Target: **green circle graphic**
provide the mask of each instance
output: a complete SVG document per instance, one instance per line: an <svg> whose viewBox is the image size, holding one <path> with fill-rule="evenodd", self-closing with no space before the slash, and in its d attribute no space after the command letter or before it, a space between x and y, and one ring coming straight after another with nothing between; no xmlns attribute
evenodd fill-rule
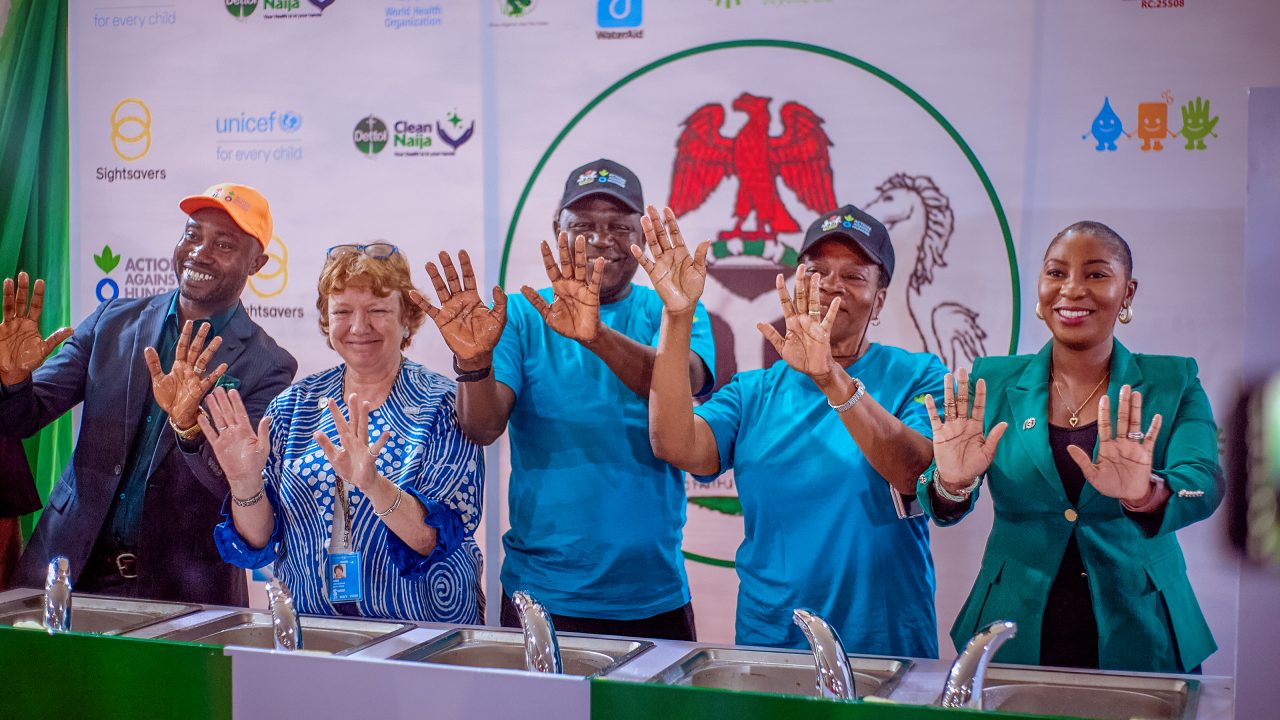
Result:
<svg viewBox="0 0 1280 720"><path fill-rule="evenodd" d="M868 72L902 92L930 115L948 134L961 150L980 179L997 217L1006 248L1012 285L1012 325L1008 354L1016 353L1020 326L1020 287L1015 249L1007 218L990 178L973 151L954 127L940 112L919 94L897 78L876 66L854 57L829 48L801 42L769 39L745 39L700 45L658 59L630 73L607 88L595 97L573 117L557 135L536 164L519 197L505 238L498 281L504 287L512 243L519 218L534 184L551 156L572 130L594 109L615 92L646 74L671 63L697 55L721 50L749 47L777 48L812 53L842 62Z"/></svg>
<svg viewBox="0 0 1280 720"><path fill-rule="evenodd" d="M628 74L597 95L566 124L540 158L525 185L515 207L505 240L499 272L499 284L505 287L510 252L519 218L534 184L550 158L568 135L588 114L612 94L643 75L676 61L701 54L734 48L757 47L789 49L821 55L861 69L888 83L908 97L929 114L947 133L961 150L980 179L998 219L1008 258L1012 289L1012 325L1008 354L1016 353L1020 326L1020 287L1015 249L1007 218L990 178L971 148L950 122L933 106L918 93L897 78L876 66L841 52L812 44L790 41L766 39L746 39L706 44L687 49L658 59ZM735 561L700 555L682 550L683 556L689 561L718 567L735 568Z"/></svg>

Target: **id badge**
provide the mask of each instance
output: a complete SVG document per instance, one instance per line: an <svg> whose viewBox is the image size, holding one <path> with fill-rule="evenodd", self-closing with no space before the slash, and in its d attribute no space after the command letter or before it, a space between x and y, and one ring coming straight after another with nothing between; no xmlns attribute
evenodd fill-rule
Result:
<svg viewBox="0 0 1280 720"><path fill-rule="evenodd" d="M362 597L361 556L360 552L338 552L328 554L328 574L329 600L336 603L343 602L360 601Z"/></svg>

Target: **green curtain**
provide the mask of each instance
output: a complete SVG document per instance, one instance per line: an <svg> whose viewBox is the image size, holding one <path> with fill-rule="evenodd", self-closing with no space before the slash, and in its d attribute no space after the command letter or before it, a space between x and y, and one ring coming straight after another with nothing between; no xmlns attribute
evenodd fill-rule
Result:
<svg viewBox="0 0 1280 720"><path fill-rule="evenodd" d="M13 0L0 42L0 277L14 277L20 269L45 280L47 290L42 323L45 333L70 324L68 116L67 79L67 0ZM26 449L42 498L46 498L72 453L71 418L68 414L26 442ZM24 537L29 537L39 513L23 518Z"/></svg>

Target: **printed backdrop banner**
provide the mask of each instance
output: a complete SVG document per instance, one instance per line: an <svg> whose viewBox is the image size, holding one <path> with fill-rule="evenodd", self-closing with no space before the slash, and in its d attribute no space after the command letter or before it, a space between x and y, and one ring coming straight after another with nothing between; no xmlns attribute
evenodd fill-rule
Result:
<svg viewBox="0 0 1280 720"><path fill-rule="evenodd" d="M648 202L674 207L687 237L714 241L706 300L717 338L717 382L777 360L754 326L781 321L772 278L793 271L804 227L840 203L857 203L889 226L898 262L880 323L868 331L872 340L937 354L953 369L986 354L1036 351L1048 337L1033 311L1041 254L1052 235L1073 220L1094 219L1113 224L1133 245L1139 287L1134 322L1118 332L1135 351L1197 356L1206 388L1221 416L1234 386L1244 345L1241 314L1247 87L1280 84L1280 60L1270 30L1280 25L1280 6L1239 0L1104 0L966 3L854 0L506 0L446 1L218 0L150 6L73 0L71 25L75 312L82 317L104 296L148 294L174 286L168 258L183 221L176 199L226 177L257 185L273 200L277 227L269 264L244 295L251 313L312 372L336 362L315 326L314 280L327 246L381 237L404 247L416 267L438 250L469 248L487 286L547 285L537 243L551 237L551 221L567 172L598 157L611 157L638 172ZM701 639L731 642L737 582L732 559L745 531L731 473L706 486L690 482L685 548ZM1205 663L1207 673L1234 674L1238 568L1217 555L1217 518L1181 532L1193 581L1222 651ZM964 524L933 532L941 652L951 653L946 633L977 572L991 516L986 502ZM488 595L495 598L506 512L506 449L491 455L486 531ZM447 370L448 355L429 326L410 354Z"/></svg>

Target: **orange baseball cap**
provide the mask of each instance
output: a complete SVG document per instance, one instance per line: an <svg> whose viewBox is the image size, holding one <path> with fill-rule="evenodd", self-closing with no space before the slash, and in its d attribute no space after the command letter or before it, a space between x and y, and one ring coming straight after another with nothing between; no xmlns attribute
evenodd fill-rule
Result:
<svg viewBox="0 0 1280 720"><path fill-rule="evenodd" d="M185 197L179 203L180 209L189 215L200 209L209 208L217 208L227 212L235 223L244 231L258 240L265 250L271 240L273 235L273 222L268 202L262 194L252 187L233 183L219 183L210 187L201 194Z"/></svg>

